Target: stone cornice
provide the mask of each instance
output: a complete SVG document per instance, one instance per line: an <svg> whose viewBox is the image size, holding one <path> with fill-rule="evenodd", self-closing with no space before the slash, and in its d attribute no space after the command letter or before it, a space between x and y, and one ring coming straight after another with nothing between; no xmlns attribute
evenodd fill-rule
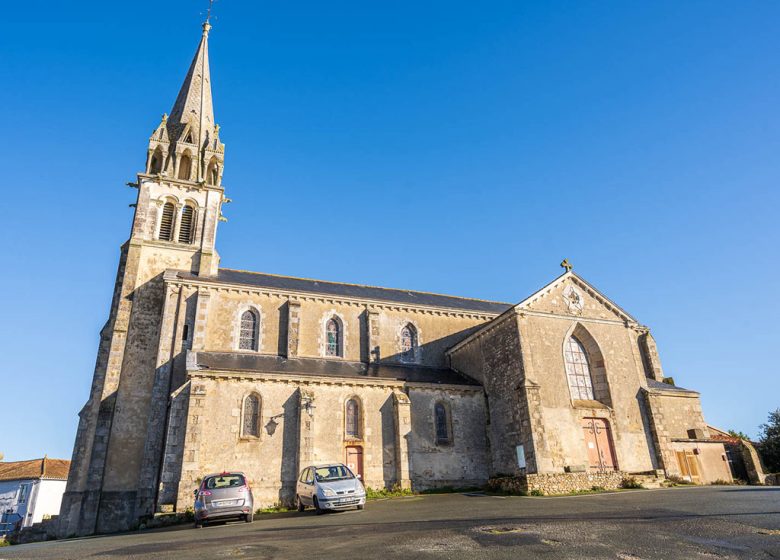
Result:
<svg viewBox="0 0 780 560"><path fill-rule="evenodd" d="M379 309L403 312L410 312L441 316L464 318L486 321L493 319L497 315L484 313L427 306L417 306L364 298L347 298L308 292L249 286L241 284L234 284L211 280L205 276L202 280L184 279L166 279L166 282L179 284L185 287L196 288L206 288L210 291L219 292L231 292L237 294L251 294L272 297L277 297L294 302L314 301L320 303L358 307L370 310Z"/></svg>

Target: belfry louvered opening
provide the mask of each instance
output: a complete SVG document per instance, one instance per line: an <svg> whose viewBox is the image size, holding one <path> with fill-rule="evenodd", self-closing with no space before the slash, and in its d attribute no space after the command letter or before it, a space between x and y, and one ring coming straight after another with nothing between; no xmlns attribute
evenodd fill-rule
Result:
<svg viewBox="0 0 780 560"><path fill-rule="evenodd" d="M175 210L175 206L170 202L166 202L163 206L158 239L166 241L171 241L173 236L173 230Z"/></svg>
<svg viewBox="0 0 780 560"><path fill-rule="evenodd" d="M192 243L194 227L194 217L195 215L193 206L185 205L182 210L178 241L181 243Z"/></svg>

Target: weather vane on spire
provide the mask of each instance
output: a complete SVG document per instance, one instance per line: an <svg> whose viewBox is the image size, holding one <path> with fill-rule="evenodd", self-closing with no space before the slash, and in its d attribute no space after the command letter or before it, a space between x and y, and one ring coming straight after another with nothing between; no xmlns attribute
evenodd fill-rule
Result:
<svg viewBox="0 0 780 560"><path fill-rule="evenodd" d="M211 13L215 0L209 0L209 5L207 10L206 19L206 23L210 22Z"/></svg>

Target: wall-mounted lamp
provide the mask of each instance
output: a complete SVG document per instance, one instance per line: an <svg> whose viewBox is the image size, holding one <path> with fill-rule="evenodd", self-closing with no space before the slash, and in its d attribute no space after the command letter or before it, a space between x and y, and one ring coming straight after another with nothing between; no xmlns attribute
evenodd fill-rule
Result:
<svg viewBox="0 0 780 560"><path fill-rule="evenodd" d="M265 427L266 431L271 437L275 432L279 424L276 419L284 417L284 413L282 413L271 417Z"/></svg>

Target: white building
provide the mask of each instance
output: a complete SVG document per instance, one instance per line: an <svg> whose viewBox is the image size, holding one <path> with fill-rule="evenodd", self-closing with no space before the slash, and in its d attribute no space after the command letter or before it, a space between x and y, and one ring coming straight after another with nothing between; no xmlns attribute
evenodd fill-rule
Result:
<svg viewBox="0 0 780 560"><path fill-rule="evenodd" d="M28 527L52 516L58 515L67 479L70 464L69 460L45 458L13 462L0 462L0 535L18 528Z"/></svg>

